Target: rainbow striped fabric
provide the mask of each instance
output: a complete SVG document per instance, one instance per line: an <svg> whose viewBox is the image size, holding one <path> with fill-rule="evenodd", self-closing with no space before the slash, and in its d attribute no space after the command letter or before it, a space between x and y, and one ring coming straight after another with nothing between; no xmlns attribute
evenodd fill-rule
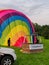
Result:
<svg viewBox="0 0 49 65"><path fill-rule="evenodd" d="M7 42L10 37L11 41L11 46L14 46L21 47L24 41L24 36L26 35L30 35L34 33L35 32L34 27L34 26L31 22L29 18L22 13L18 11L10 9L6 9L8 10L1 10L0 13L0 44L2 45L6 45L7 47ZM26 37L25 41L28 42L30 42L30 37ZM35 42L35 41L34 40L34 42Z"/></svg>

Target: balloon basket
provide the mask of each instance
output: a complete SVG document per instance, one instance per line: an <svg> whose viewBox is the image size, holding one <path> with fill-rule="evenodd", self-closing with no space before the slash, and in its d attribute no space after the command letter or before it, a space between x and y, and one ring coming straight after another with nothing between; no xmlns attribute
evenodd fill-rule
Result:
<svg viewBox="0 0 49 65"><path fill-rule="evenodd" d="M43 52L43 44L36 44L24 43L21 50L19 50L23 53L36 53Z"/></svg>

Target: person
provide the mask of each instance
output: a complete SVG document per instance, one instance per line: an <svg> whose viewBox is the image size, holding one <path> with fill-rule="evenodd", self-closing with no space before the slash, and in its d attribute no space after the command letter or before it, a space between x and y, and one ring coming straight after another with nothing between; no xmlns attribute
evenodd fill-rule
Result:
<svg viewBox="0 0 49 65"><path fill-rule="evenodd" d="M38 44L39 42L38 38L36 43Z"/></svg>
<svg viewBox="0 0 49 65"><path fill-rule="evenodd" d="M10 37L8 40L8 45L10 48Z"/></svg>

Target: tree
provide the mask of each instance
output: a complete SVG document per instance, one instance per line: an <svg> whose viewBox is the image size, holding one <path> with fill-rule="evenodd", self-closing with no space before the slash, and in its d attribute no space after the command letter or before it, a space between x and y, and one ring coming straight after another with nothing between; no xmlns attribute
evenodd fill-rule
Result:
<svg viewBox="0 0 49 65"><path fill-rule="evenodd" d="M42 36L44 36L44 38L49 39L49 26L46 25L43 27Z"/></svg>
<svg viewBox="0 0 49 65"><path fill-rule="evenodd" d="M40 24L39 26L36 22L34 25L35 27L35 31L39 34L37 35L41 35L41 29L42 31Z"/></svg>
<svg viewBox="0 0 49 65"><path fill-rule="evenodd" d="M38 35L42 36L47 39L49 39L49 25L42 25L42 26L36 23L34 24L35 30L36 33L37 31Z"/></svg>

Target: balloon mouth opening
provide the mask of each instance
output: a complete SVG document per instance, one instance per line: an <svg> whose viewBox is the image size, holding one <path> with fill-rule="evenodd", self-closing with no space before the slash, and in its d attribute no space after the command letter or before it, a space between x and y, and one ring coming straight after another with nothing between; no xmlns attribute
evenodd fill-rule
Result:
<svg viewBox="0 0 49 65"><path fill-rule="evenodd" d="M22 47L23 44L28 42L27 41L25 38L26 37L21 37L16 41L17 42L13 45L17 47Z"/></svg>

